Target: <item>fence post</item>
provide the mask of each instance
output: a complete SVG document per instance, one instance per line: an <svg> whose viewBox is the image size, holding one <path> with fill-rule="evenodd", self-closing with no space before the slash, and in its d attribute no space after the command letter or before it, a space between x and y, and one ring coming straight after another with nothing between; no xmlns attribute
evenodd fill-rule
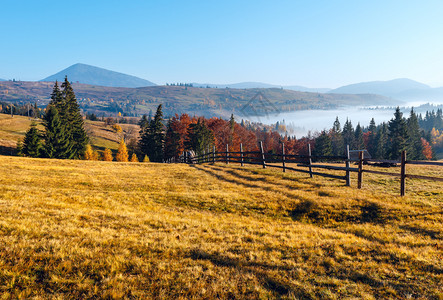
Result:
<svg viewBox="0 0 443 300"><path fill-rule="evenodd" d="M403 197L405 194L405 182L406 176L405 172L406 162L406 150L403 150L401 154L401 175L400 180L401 178L400 195Z"/></svg>
<svg viewBox="0 0 443 300"><path fill-rule="evenodd" d="M350 176L350 170L349 172L350 164L350 158L349 145L347 145L346 148L346 160L345 165L347 169L346 172L346 186L350 186L351 185Z"/></svg>
<svg viewBox="0 0 443 300"><path fill-rule="evenodd" d="M283 172L286 172L285 159L285 145L286 144L282 143L282 160L283 168Z"/></svg>
<svg viewBox="0 0 443 300"><path fill-rule="evenodd" d="M360 151L359 154L358 172L358 189L361 189L362 184L362 180L363 166L364 152L362 151Z"/></svg>
<svg viewBox="0 0 443 300"><path fill-rule="evenodd" d="M186 165L187 161L187 151L185 151L184 154L184 162Z"/></svg>
<svg viewBox="0 0 443 300"><path fill-rule="evenodd" d="M244 166L243 159L243 150L242 143L240 143L240 148L241 162L241 166L243 167Z"/></svg>
<svg viewBox="0 0 443 300"><path fill-rule="evenodd" d="M312 169L311 165L312 165L311 149L311 147L309 143L308 144L308 156L309 162L308 160L309 168L309 173L311 178L313 178Z"/></svg>
<svg viewBox="0 0 443 300"><path fill-rule="evenodd" d="M213 146L213 150L212 161L213 165L215 162L215 149L216 151L215 146Z"/></svg>
<svg viewBox="0 0 443 300"><path fill-rule="evenodd" d="M263 148L263 143L264 142L260 141L260 149L262 158L262 162L263 168L266 168L265 156Z"/></svg>
<svg viewBox="0 0 443 300"><path fill-rule="evenodd" d="M229 144L226 144L226 164L229 164L229 160L228 156L229 152Z"/></svg>

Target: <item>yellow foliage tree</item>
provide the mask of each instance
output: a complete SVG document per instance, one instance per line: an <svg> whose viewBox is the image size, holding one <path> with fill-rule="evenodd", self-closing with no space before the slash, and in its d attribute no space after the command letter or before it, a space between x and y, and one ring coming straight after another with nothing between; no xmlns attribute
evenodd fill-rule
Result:
<svg viewBox="0 0 443 300"><path fill-rule="evenodd" d="M116 155L116 160L120 162L128 162L128 159L129 157L126 145L123 139L122 139L119 145L118 151Z"/></svg>
<svg viewBox="0 0 443 300"><path fill-rule="evenodd" d="M131 162L139 162L139 161L137 156L134 152L131 157Z"/></svg>
<svg viewBox="0 0 443 300"><path fill-rule="evenodd" d="M146 155L145 154L143 161L144 162L150 162L149 157Z"/></svg>
<svg viewBox="0 0 443 300"><path fill-rule="evenodd" d="M113 159L112 153L110 149L106 148L104 151L103 156L103 161L112 161Z"/></svg>
<svg viewBox="0 0 443 300"><path fill-rule="evenodd" d="M115 124L111 127L113 128L115 132L120 133L122 132L122 129L120 125L116 124Z"/></svg>
<svg viewBox="0 0 443 300"><path fill-rule="evenodd" d="M94 152L91 145L87 143L84 155L84 159L87 160L94 160Z"/></svg>

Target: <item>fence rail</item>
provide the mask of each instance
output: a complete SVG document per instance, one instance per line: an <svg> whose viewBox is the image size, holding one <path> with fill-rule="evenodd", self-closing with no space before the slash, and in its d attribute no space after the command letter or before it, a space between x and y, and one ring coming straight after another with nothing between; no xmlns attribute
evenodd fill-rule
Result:
<svg viewBox="0 0 443 300"><path fill-rule="evenodd" d="M406 178L410 178L443 182L443 178L423 175L406 174L406 165L430 165L443 167L443 162L406 160L406 150L401 153L401 160L391 160L364 158L364 150L359 150L359 156L357 160L351 160L349 146L346 147L346 156L319 156L311 154L311 148L309 144L307 149L308 155L300 155L286 154L284 144L282 144L282 153L278 154L274 153L265 153L263 149L263 143L260 141L259 146L260 151L243 151L243 145L240 143L240 151L229 151L229 146L226 144L226 151L220 152L216 152L215 147L210 152L209 150L198 156L193 156L184 152L179 162L196 164L201 163L211 163L222 162L227 164L232 163L240 163L242 167L246 164L255 165L260 165L264 168L270 167L282 169L284 173L287 170L309 174L312 179L313 175L336 179L345 180L347 186L351 185L350 172L357 173L357 187L361 190L364 173L376 174L386 176L400 177L400 195L405 196ZM376 164L381 164L400 165L400 173L363 169L365 164L376 166ZM313 169L320 169L340 171L344 171L345 175L342 176L318 171L313 171ZM344 163L344 167L317 163L313 163L313 161L330 161L336 163ZM296 163L298 168L296 168L286 165L289 163ZM350 162L355 162L357 167L350 167Z"/></svg>

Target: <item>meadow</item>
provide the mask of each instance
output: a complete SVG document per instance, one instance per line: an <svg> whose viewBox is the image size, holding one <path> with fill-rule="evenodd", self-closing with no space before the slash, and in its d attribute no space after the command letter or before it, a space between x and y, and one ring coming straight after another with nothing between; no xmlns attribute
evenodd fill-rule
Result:
<svg viewBox="0 0 443 300"><path fill-rule="evenodd" d="M343 181L317 177L311 178L304 174L230 164L200 165L104 162L71 160L55 160L0 156L0 292L2 299L19 298L106 298L211 299L215 298L256 299L279 298L283 299L402 298L442 299L443 265L443 191L441 183L408 179L406 197L398 197L398 179L365 174L363 188L355 189L355 177L351 187L346 187ZM436 167L408 166L408 172L442 177L442 170Z"/></svg>

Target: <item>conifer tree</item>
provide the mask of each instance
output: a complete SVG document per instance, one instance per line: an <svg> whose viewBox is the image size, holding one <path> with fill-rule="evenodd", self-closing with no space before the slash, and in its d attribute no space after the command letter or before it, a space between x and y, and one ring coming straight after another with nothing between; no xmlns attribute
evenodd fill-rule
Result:
<svg viewBox="0 0 443 300"><path fill-rule="evenodd" d="M145 154L143 161L144 162L150 162L149 157L146 155Z"/></svg>
<svg viewBox="0 0 443 300"><path fill-rule="evenodd" d="M368 129L369 134L368 135L368 142L367 149L371 156L374 157L376 156L376 137L377 129L374 118L372 118Z"/></svg>
<svg viewBox="0 0 443 300"><path fill-rule="evenodd" d="M363 131L360 125L360 123L357 124L355 131L355 145L357 150L361 150L365 149L363 134Z"/></svg>
<svg viewBox="0 0 443 300"><path fill-rule="evenodd" d="M128 162L128 159L129 157L126 145L123 139L120 142L117 154L116 155L116 160L119 162Z"/></svg>
<svg viewBox="0 0 443 300"><path fill-rule="evenodd" d="M38 129L35 127L37 126L35 122L31 122L31 126L27 132L26 132L22 148L22 153L27 156L32 157L40 157L42 148L41 139Z"/></svg>
<svg viewBox="0 0 443 300"><path fill-rule="evenodd" d="M67 133L71 147L71 157L76 158L80 158L83 154L85 150L86 146L88 142L88 137L84 128L84 123L83 118L80 112L80 108L77 102L74 91L71 85L66 76L62 86L61 84L62 90L61 94L66 110L64 114L65 120L67 127Z"/></svg>
<svg viewBox="0 0 443 300"><path fill-rule="evenodd" d="M103 161L111 161L113 160L113 156L111 150L107 148L104 150L103 157Z"/></svg>
<svg viewBox="0 0 443 300"><path fill-rule="evenodd" d="M351 122L347 119L343 128L342 134L343 138L344 146L349 145L350 149L354 149L356 148L355 141L355 136L354 129Z"/></svg>
<svg viewBox="0 0 443 300"><path fill-rule="evenodd" d="M337 116L335 121L331 130L330 136L332 145L332 154L337 156L342 155L343 155L345 150L343 138L342 136L341 125Z"/></svg>
<svg viewBox="0 0 443 300"><path fill-rule="evenodd" d="M214 136L211 130L205 124L204 120L200 119L196 123L190 124L188 128L188 135L185 144L186 149L195 151L196 155L201 155L208 147L211 148L214 144Z"/></svg>
<svg viewBox="0 0 443 300"><path fill-rule="evenodd" d="M325 130L323 130L320 135L315 140L315 147L313 153L314 156L331 156L332 154L332 145L331 140L329 136Z"/></svg>
<svg viewBox="0 0 443 300"><path fill-rule="evenodd" d="M388 128L386 123L383 123L379 128L376 135L375 140L375 158L384 159L388 158L387 155L387 150L388 132Z"/></svg>
<svg viewBox="0 0 443 300"><path fill-rule="evenodd" d="M389 139L389 149L388 154L391 159L399 159L403 150L406 150L407 134L407 127L405 119L403 117L399 107L397 107L394 114L394 118L389 121L388 125L389 135L388 133Z"/></svg>
<svg viewBox="0 0 443 300"><path fill-rule="evenodd" d="M164 139L163 126L163 120L162 105L160 104L157 109L154 119L150 120L149 127L142 131L141 140L140 138L139 147L142 153L148 156L152 161L157 162L162 162L163 158Z"/></svg>
<svg viewBox="0 0 443 300"><path fill-rule="evenodd" d="M421 139L421 134L417 117L412 107L409 118L407 120L407 129L408 133L407 138L407 155L409 159L418 160L425 159L423 152L423 145Z"/></svg>
<svg viewBox="0 0 443 300"><path fill-rule="evenodd" d="M66 127L62 123L60 119L59 114L57 108L53 105L49 104L44 118L44 124L45 130L44 139L45 143L44 147L45 151L45 156L49 158L56 158L63 159L72 157L71 146L68 138L66 132Z"/></svg>

